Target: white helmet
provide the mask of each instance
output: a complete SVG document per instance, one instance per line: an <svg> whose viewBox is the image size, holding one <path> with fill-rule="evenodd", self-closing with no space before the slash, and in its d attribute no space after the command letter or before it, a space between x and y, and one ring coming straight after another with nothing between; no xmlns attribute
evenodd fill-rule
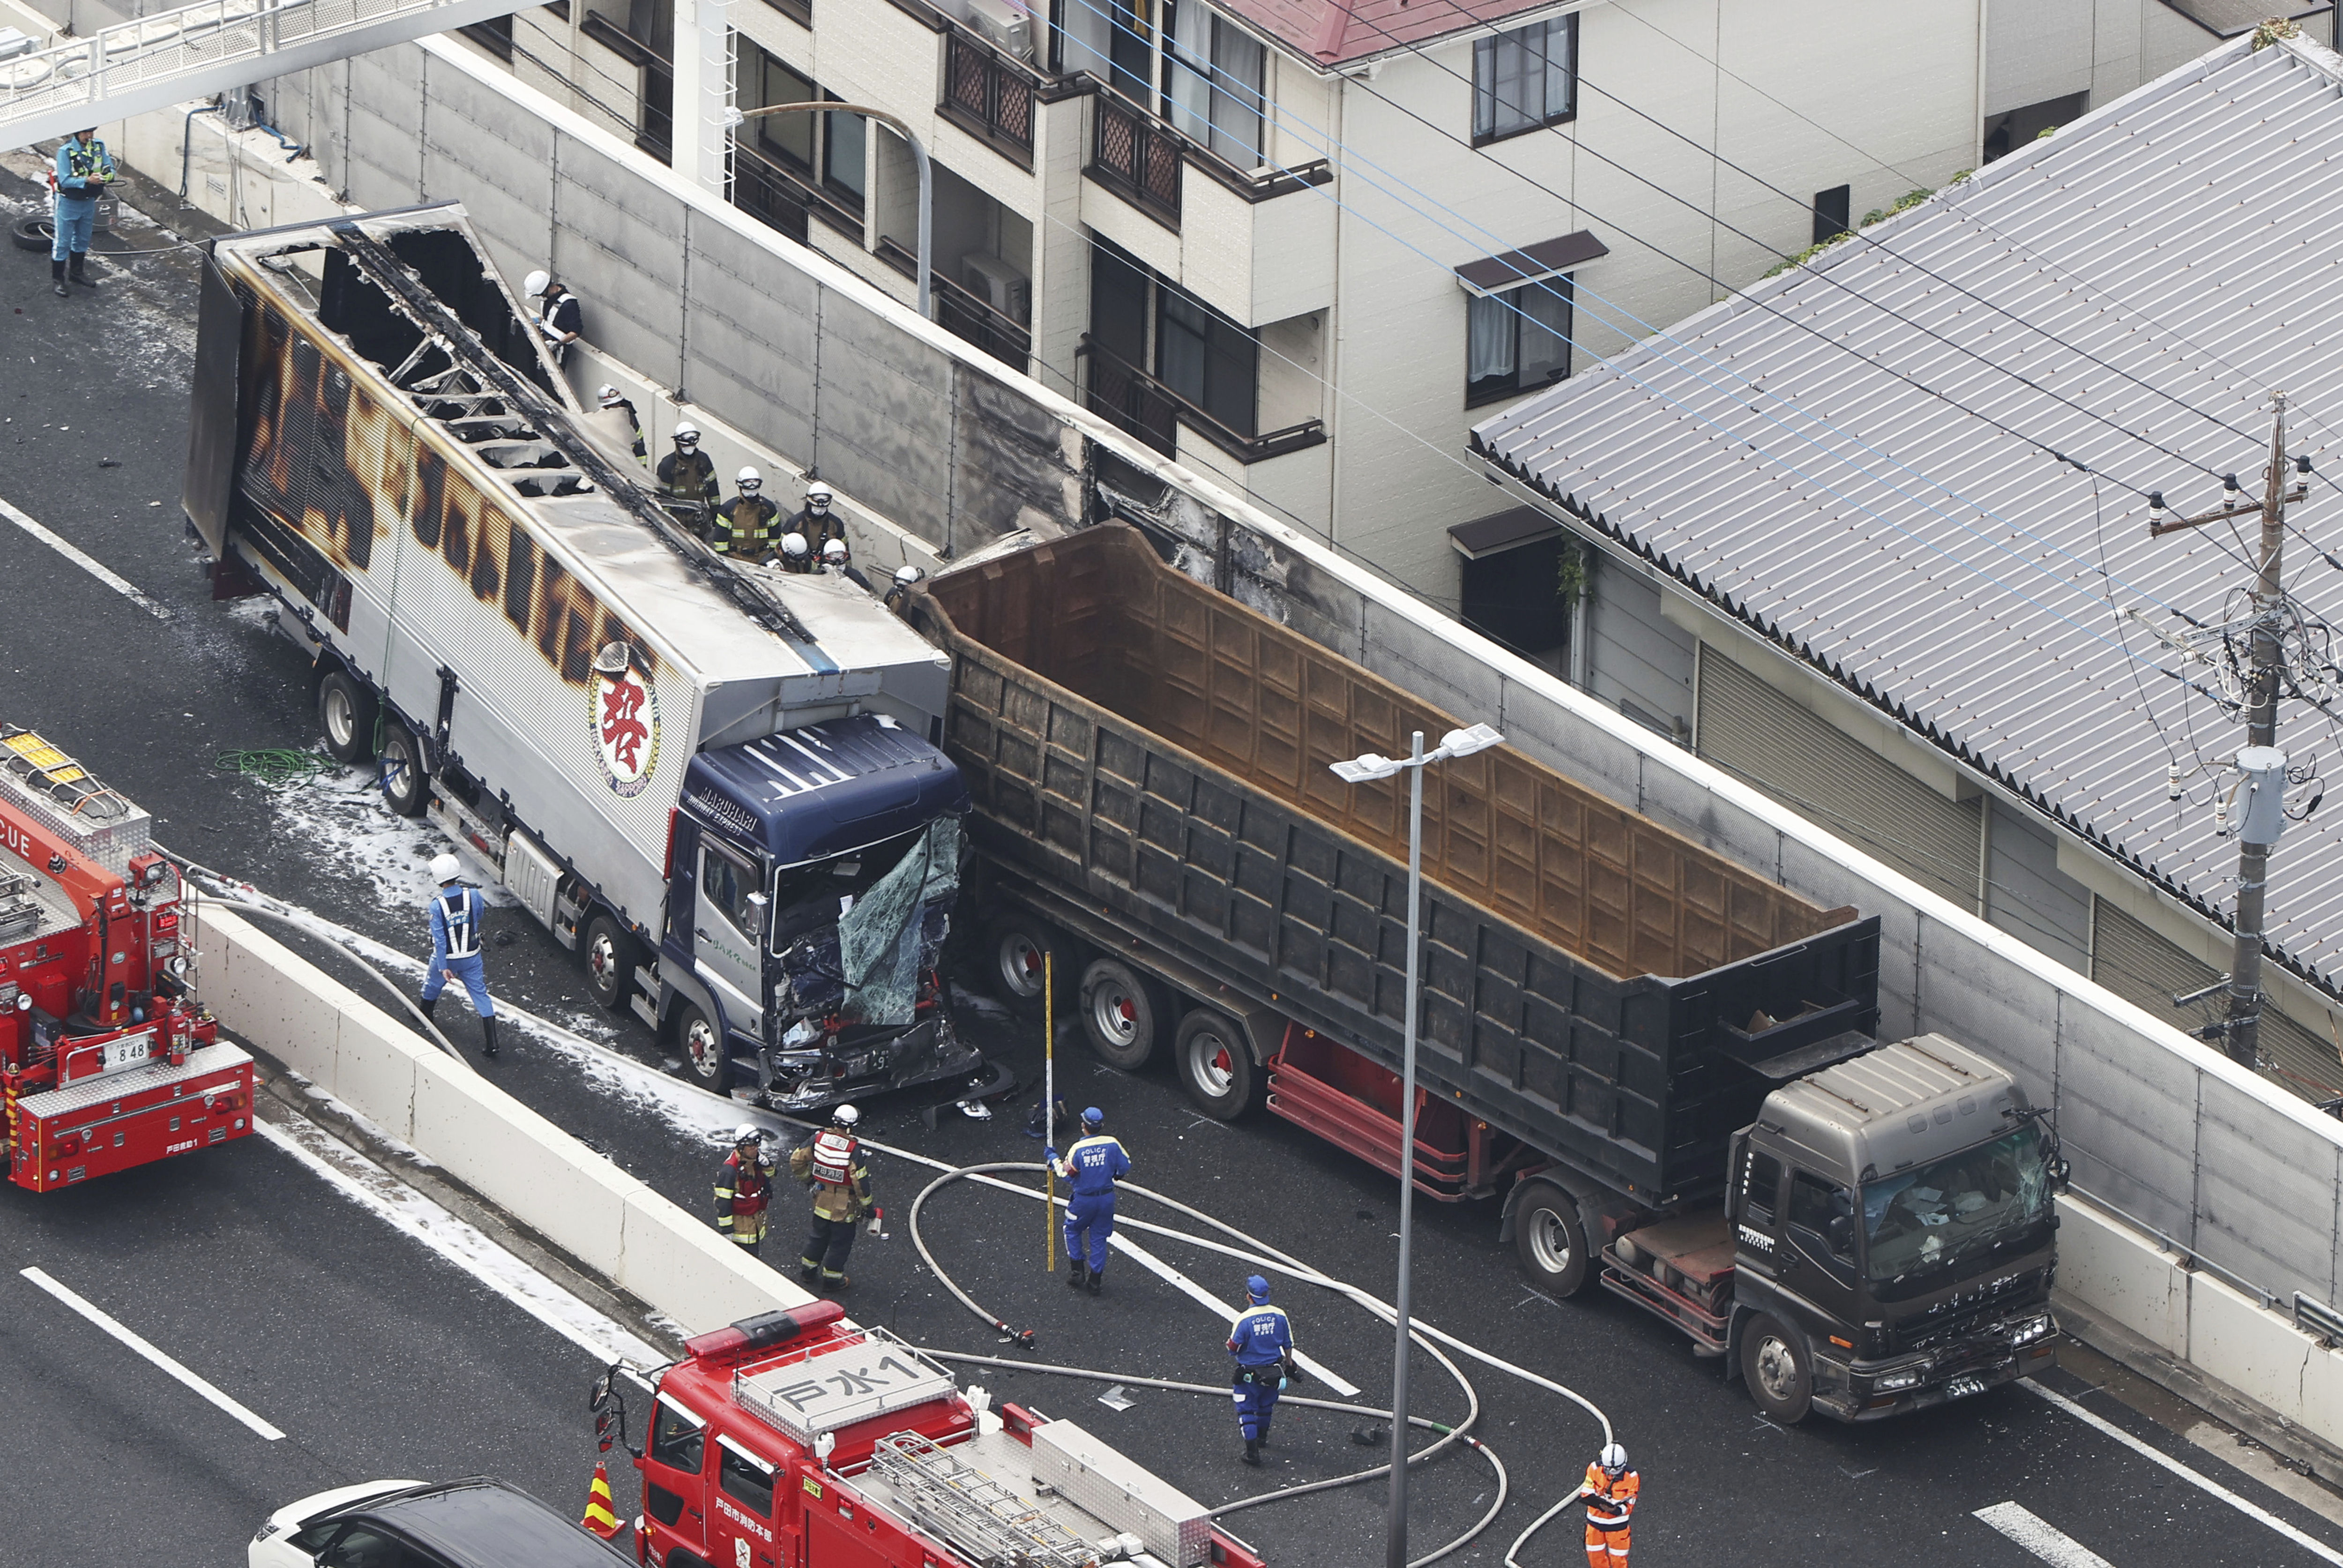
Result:
<svg viewBox="0 0 2343 1568"><path fill-rule="evenodd" d="M827 541L823 548L823 558L826 562L844 562L848 558L848 549L844 540L833 538Z"/></svg>
<svg viewBox="0 0 2343 1568"><path fill-rule="evenodd" d="M839 1125L851 1128L859 1122L859 1111L852 1104L844 1104L836 1108L833 1117L834 1121Z"/></svg>
<svg viewBox="0 0 2343 1568"><path fill-rule="evenodd" d="M756 1125L743 1123L737 1128L734 1134L733 1141L736 1145L747 1143L753 1141L761 1142L764 1136L763 1131Z"/></svg>
<svg viewBox="0 0 2343 1568"><path fill-rule="evenodd" d="M443 884L458 879L461 871L461 863L454 854L442 852L431 860L429 869L436 882Z"/></svg>
<svg viewBox="0 0 2343 1568"><path fill-rule="evenodd" d="M1607 1444L1602 1450L1598 1459L1598 1465L1608 1474L1615 1477L1621 1474L1628 1468L1628 1459L1627 1452L1624 1446L1614 1442Z"/></svg>
<svg viewBox="0 0 2343 1568"><path fill-rule="evenodd" d="M598 402L605 407L611 406L622 400L619 389L613 385L604 384L598 388L597 395Z"/></svg>
<svg viewBox="0 0 2343 1568"><path fill-rule="evenodd" d="M743 467L738 472L735 482L742 487L761 486L761 477L758 469L753 467Z"/></svg>
<svg viewBox="0 0 2343 1568"><path fill-rule="evenodd" d="M808 552L808 541L802 533L792 531L782 537L781 547L783 553L789 558L803 558Z"/></svg>
<svg viewBox="0 0 2343 1568"><path fill-rule="evenodd" d="M825 484L817 480L809 485L806 493L807 505L816 509L826 509L831 503L834 498L832 490Z"/></svg>
<svg viewBox="0 0 2343 1568"><path fill-rule="evenodd" d="M543 295L551 283L551 276L548 271L539 268L528 274L523 286L524 297L536 297Z"/></svg>
<svg viewBox="0 0 2343 1568"><path fill-rule="evenodd" d="M696 443L701 435L697 427L688 422L677 424L672 434L672 439L679 443Z"/></svg>
<svg viewBox="0 0 2343 1568"><path fill-rule="evenodd" d="M907 564L898 568L893 575L893 582L900 587L908 587L923 580L926 575L924 569L915 565Z"/></svg>

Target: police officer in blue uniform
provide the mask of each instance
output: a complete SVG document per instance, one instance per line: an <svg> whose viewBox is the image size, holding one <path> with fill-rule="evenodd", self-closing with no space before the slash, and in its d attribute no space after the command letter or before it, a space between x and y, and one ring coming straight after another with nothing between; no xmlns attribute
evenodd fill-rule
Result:
<svg viewBox="0 0 2343 1568"><path fill-rule="evenodd" d="M1100 1295L1109 1241L1113 1227L1116 1182L1131 1170L1131 1161L1117 1140L1104 1133L1102 1111L1093 1106L1082 1111L1083 1134L1060 1160L1054 1149L1045 1150L1045 1156L1071 1184L1064 1221L1064 1240L1070 1261L1069 1286ZM1087 1238L1087 1260L1081 1239Z"/></svg>
<svg viewBox="0 0 2343 1568"><path fill-rule="evenodd" d="M484 1055L492 1058L498 1054L496 1020L486 983L481 953L486 901L479 891L460 883L460 863L455 855L443 853L433 859L430 871L440 886L428 903L433 951L421 992L421 1009L427 1020L432 1017L442 991L450 979L462 982L481 1022Z"/></svg>
<svg viewBox="0 0 2343 1568"><path fill-rule="evenodd" d="M1300 1375L1292 1362L1293 1344L1286 1312L1269 1302L1270 1288L1265 1277L1254 1274L1246 1280L1249 1308L1235 1320L1227 1347L1235 1359L1233 1400L1245 1445L1243 1463L1260 1468L1259 1447L1267 1441L1274 1408L1287 1380Z"/></svg>
<svg viewBox="0 0 2343 1568"><path fill-rule="evenodd" d="M86 273L86 261L99 198L116 177L116 167L106 146L92 129L83 129L60 145L54 160L55 194L53 265L53 291L59 297L67 296L68 265L71 283L96 289L98 283Z"/></svg>

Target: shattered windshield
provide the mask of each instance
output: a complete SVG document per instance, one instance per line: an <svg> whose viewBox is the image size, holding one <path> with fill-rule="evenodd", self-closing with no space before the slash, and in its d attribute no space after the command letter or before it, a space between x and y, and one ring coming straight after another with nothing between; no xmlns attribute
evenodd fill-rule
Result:
<svg viewBox="0 0 2343 1568"><path fill-rule="evenodd" d="M2030 1125L1997 1140L1863 1187L1863 1208L1868 1277L1876 1283L1941 1267L2045 1221L2053 1199L2040 1130Z"/></svg>

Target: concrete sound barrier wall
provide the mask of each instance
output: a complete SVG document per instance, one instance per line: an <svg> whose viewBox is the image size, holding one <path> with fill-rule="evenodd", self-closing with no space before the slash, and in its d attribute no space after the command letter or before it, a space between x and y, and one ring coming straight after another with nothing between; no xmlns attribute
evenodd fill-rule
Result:
<svg viewBox="0 0 2343 1568"><path fill-rule="evenodd" d="M199 999L239 1038L313 1082L591 1271L694 1333L758 1312L805 1304L816 1299L721 1237L702 1215L686 1211L388 1014L234 913L232 906L209 899L197 901Z"/></svg>

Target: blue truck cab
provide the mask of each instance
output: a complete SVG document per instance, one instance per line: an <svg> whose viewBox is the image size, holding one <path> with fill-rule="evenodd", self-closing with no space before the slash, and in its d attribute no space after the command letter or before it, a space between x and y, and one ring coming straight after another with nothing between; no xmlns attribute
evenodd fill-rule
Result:
<svg viewBox="0 0 2343 1568"><path fill-rule="evenodd" d="M956 766L930 743L882 714L835 719L692 756L673 821L660 962L663 1004L692 1078L711 1090L751 1091L781 1110L803 1111L878 1090L930 1082L969 1072L980 1059L953 1034L935 971L936 951L947 930L970 793ZM887 968L890 932L896 969L911 979L909 995L870 980L868 972Z"/></svg>

